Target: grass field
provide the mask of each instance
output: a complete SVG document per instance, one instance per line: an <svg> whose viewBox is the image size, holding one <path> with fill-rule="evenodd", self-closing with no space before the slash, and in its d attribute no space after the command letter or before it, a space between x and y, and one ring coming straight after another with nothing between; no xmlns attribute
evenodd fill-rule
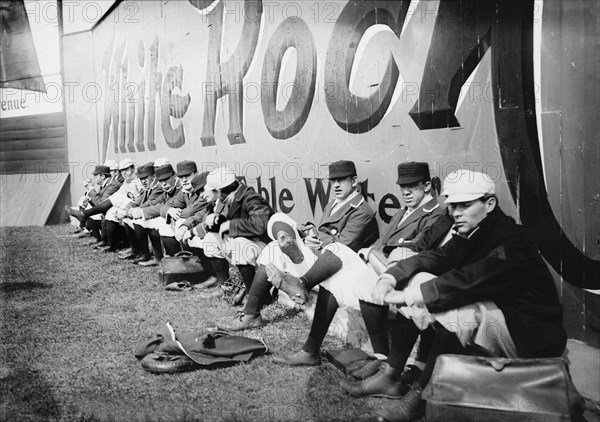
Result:
<svg viewBox="0 0 600 422"><path fill-rule="evenodd" d="M270 355L259 357L249 363L219 370L200 370L180 374L154 375L143 370L133 354L135 347L168 321L180 332L213 327L215 323L231 321L239 310L218 299L201 299L197 292L167 292L158 285L157 268L144 268L119 260L115 254L96 252L88 246L89 240L70 238L71 226L0 228L0 421L75 420L80 421L174 421L365 420L372 419L376 409L390 402L377 399L356 399L344 394L338 383L346 377L330 363L310 368L286 368L274 364ZM261 329L244 332L249 337L262 337L273 353L289 354L301 348L309 329L309 322L303 313L273 303L262 314L272 323ZM341 348L345 345L341 340L328 336L323 347Z"/></svg>

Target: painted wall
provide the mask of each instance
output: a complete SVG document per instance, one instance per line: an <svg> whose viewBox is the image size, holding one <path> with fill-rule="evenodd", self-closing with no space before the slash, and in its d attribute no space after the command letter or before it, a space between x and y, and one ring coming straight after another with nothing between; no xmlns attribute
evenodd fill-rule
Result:
<svg viewBox="0 0 600 422"><path fill-rule="evenodd" d="M79 167L73 169L72 197L81 194L81 171L87 162L129 156L141 164L163 155L174 161L193 158L207 171L224 162L265 196L274 207L303 222L318 219L328 199L327 163L340 159L354 159L365 191L384 224L401 205L395 181L396 164L409 160L428 161L434 175L441 178L460 167L486 172L497 181L501 207L529 227L537 237L542 253L555 270L563 298L572 298L566 321L572 335L600 345L600 297L581 288L600 289L600 151L598 54L600 5L586 1L488 1L470 2L422 1L316 2L207 1L171 2L121 2L91 33L92 43L77 42L83 34L70 35L71 49L65 44L65 84L71 84L73 96L66 106L70 154L74 138L79 146Z"/></svg>

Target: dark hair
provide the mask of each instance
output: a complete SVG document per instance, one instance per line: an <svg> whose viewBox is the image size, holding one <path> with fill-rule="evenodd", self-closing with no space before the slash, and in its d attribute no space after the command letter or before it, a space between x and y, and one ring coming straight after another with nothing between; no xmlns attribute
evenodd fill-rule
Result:
<svg viewBox="0 0 600 422"><path fill-rule="evenodd" d="M221 193L224 194L228 194L236 190L239 186L239 182L237 180L235 181L229 185L220 189Z"/></svg>

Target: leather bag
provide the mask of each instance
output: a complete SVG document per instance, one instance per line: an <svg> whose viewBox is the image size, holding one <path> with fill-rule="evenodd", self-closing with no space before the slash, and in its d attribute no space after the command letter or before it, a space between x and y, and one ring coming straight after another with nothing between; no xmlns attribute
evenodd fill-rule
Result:
<svg viewBox="0 0 600 422"><path fill-rule="evenodd" d="M204 278L203 273L204 269L199 258L188 251L182 251L171 257L166 257L161 260L159 274L159 282L165 286L175 282L179 282L184 280L189 282L192 284L200 283Z"/></svg>
<svg viewBox="0 0 600 422"><path fill-rule="evenodd" d="M441 355L437 359L431 379L421 395L426 401L426 418L427 422L444 421L526 421L530 422L581 421L584 408L584 401L573 385L566 361L562 358L516 359L458 355Z"/></svg>

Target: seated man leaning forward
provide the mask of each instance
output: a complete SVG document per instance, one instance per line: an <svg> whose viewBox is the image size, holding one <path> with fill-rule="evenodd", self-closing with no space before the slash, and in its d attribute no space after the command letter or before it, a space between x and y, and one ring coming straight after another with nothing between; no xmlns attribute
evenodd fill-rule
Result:
<svg viewBox="0 0 600 422"><path fill-rule="evenodd" d="M204 218L204 223L209 230L200 241L192 246L202 248L206 257L209 258L212 269L218 281L218 285L211 291L203 292L202 298L216 297L221 294L220 284L228 278L228 270L229 264L236 265L248 292L255 274L256 261L269 238L266 233L268 221L273 212L266 200L251 187L238 182L234 171L224 167L219 167L208 174L205 189L215 191L219 201L225 206L226 211L220 212L213 211Z"/></svg>
<svg viewBox="0 0 600 422"><path fill-rule="evenodd" d="M357 172L353 161L337 161L329 165L329 179L334 191L334 198L326 207L317 229L300 241L303 250L314 249L316 256L320 255L319 251L325 249L330 250L320 261L327 270L323 269L325 275L332 275L331 271L334 267L341 268L341 260L334 255L337 248L325 248L329 245L342 245L344 250L356 251L373 243L378 238L378 229L374 212L357 190ZM252 283L244 313L234 324L224 324L222 328L233 331L260 327L266 324L260 315L260 309L269 299L269 292L272 287L266 272L266 264L271 263L280 271L289 272L281 264L290 261L290 257L286 255L286 249L282 248L277 233L267 232L273 239L262 252L256 274ZM304 283L299 293L292 294L292 299L302 304L306 299L306 292L326 279L319 275L321 272L320 265L313 271L314 277L302 279ZM316 261L312 259L303 264L304 270L290 272L297 277L302 276ZM353 261L359 256L354 254ZM335 314L337 307L331 311ZM295 231L296 223L292 222Z"/></svg>
<svg viewBox="0 0 600 422"><path fill-rule="evenodd" d="M389 358L377 374L360 382L342 383L342 387L353 394L357 391L392 390L404 382L400 376L419 333L430 325L434 326L434 337L423 373L398 403L379 412L379 420L396 421L409 421L422 417L426 411L420 393L430 379L437 357L442 354L483 354L501 357L541 358L562 356L566 343L566 335L562 325L562 309L553 279L535 244L525 230L499 208L494 183L487 175L469 170L460 170L445 177L443 194L454 222L455 235L442 248L424 252L399 262L382 274L373 292L373 299L380 304L391 303L403 306L400 311L405 317L395 326Z"/></svg>

